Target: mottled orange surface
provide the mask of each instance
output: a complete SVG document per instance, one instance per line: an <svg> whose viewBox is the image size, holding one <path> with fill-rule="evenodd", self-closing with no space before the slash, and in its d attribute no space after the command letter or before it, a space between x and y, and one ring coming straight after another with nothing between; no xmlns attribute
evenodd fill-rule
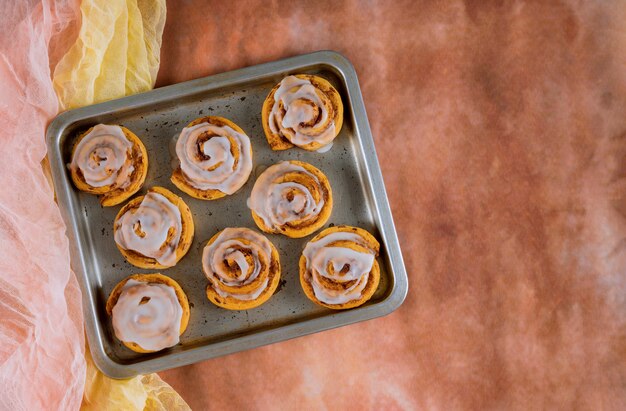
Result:
<svg viewBox="0 0 626 411"><path fill-rule="evenodd" d="M254 2L170 2L158 84L163 85L321 49L335 49L350 58L358 73L409 274L410 290L405 304L391 316L161 373L194 409L398 409L403 408L490 409L626 409L626 30L626 5L616 1L497 1L374 2L376 1Z"/></svg>

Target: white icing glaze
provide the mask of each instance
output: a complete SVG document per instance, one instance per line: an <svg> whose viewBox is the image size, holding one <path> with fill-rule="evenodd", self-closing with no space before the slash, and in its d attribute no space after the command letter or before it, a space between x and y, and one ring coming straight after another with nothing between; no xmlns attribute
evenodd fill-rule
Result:
<svg viewBox="0 0 626 411"><path fill-rule="evenodd" d="M290 222L298 220L304 221L317 217L326 203L322 195L317 203L307 187L295 182L278 182L286 173L297 172L308 174L320 188L321 184L316 176L300 166L286 161L282 161L266 169L257 179L248 200L248 207L254 211L264 222L267 227L276 229ZM295 194L290 202L287 194L295 190Z"/></svg>
<svg viewBox="0 0 626 411"><path fill-rule="evenodd" d="M332 147L334 143L331 140L331 142L324 146L323 146L316 150L315 151L319 153L325 153L329 151Z"/></svg>
<svg viewBox="0 0 626 411"><path fill-rule="evenodd" d="M176 249L179 243L182 229L182 220L180 211L176 205L171 203L165 196L154 192L148 192L137 208L126 211L116 222L115 240L119 246L127 250L133 250L147 257L155 258L162 266L170 267L176 264ZM175 230L170 241L166 242L170 229Z"/></svg>
<svg viewBox="0 0 626 411"><path fill-rule="evenodd" d="M360 298L369 278L375 258L375 251L370 249L366 242L358 234L347 232L333 232L318 240L307 243L303 252L306 259L306 269L315 295L318 300L327 304L343 304ZM354 280L354 283L346 289L336 290L324 287L319 277L323 277L337 283L346 283ZM339 245L331 245L340 241L350 241L367 248L368 252L361 252ZM349 265L349 270L343 274L339 273L345 265ZM332 265L334 272L329 272L328 267Z"/></svg>
<svg viewBox="0 0 626 411"><path fill-rule="evenodd" d="M182 172L190 185L201 190L218 190L227 194L232 194L244 185L248 178L252 169L252 163L250 139L247 135L238 132L227 126L216 126L206 122L190 127L185 127L178 138L176 144L176 152ZM228 137L234 141L241 154L236 162L231 149L231 141ZM197 140L207 131L215 135L199 145ZM208 156L203 160L200 155Z"/></svg>
<svg viewBox="0 0 626 411"><path fill-rule="evenodd" d="M206 246L203 251L202 263L204 272L212 287L218 295L246 301L253 300L259 297L269 284L269 277L264 280L256 289L248 293L232 293L222 289L222 286L241 287L249 284L256 280L261 272L262 266L260 260L261 256L269 269L272 259L272 249L269 240L264 236L252 230L245 228L225 228L218 236L212 244ZM234 279L223 270L223 262L228 259L235 261L239 269L239 275ZM254 266L250 266L244 255L240 250L242 248L248 250L252 255ZM249 244L243 243L240 239L249 240Z"/></svg>
<svg viewBox="0 0 626 411"><path fill-rule="evenodd" d="M157 283L148 283L130 279L124 285L118 300L112 310L112 322L115 334L120 341L137 343L144 350L155 351L176 345L179 341L179 335L183 310L178 299L174 288L165 284Z"/></svg>
<svg viewBox="0 0 626 411"><path fill-rule="evenodd" d="M180 133L176 133L168 142L168 149L170 156L170 165L173 171L180 167L180 162L177 156L176 151L176 146Z"/></svg>
<svg viewBox="0 0 626 411"><path fill-rule="evenodd" d="M112 185L122 188L126 187L130 182L130 176L134 168L130 161L130 156L133 145L127 138L120 126L98 124L80 140L75 149L69 166L72 171L80 170L86 183L93 187L101 187Z"/></svg>
<svg viewBox="0 0 626 411"><path fill-rule="evenodd" d="M287 76L281 82L274 95L275 102L269 114L269 128L274 133L281 134L292 143L298 146L303 146L313 142L325 145L330 144L335 137L335 124L333 119L329 117L329 112L312 83L306 79L301 79L295 76ZM316 119L319 110L319 118L311 125L305 125ZM285 111L284 116L280 108L281 104ZM321 125L326 125L323 129L319 129Z"/></svg>

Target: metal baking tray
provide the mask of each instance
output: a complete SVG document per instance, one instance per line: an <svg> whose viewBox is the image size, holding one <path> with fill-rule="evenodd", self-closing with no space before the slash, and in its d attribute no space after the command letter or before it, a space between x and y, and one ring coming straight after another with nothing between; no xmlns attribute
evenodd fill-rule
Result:
<svg viewBox="0 0 626 411"><path fill-rule="evenodd" d="M122 378L172 368L389 314L401 305L407 293L407 277L355 70L345 57L333 51L322 51L194 80L107 102L65 112L54 119L47 131L48 152L58 203L67 226L72 264L82 289L86 331L94 362L107 376ZM367 304L351 310L335 311L317 306L306 298L299 283L298 260L305 244L313 235L296 240L277 235L267 235L279 251L282 268L281 284L275 295L261 307L244 311L230 311L216 307L207 300L205 293L207 282L201 268L201 251L207 240L222 228L241 226L256 229L246 202L256 178L264 168L279 161L289 159L304 160L318 167L328 176L334 194L334 210L326 226L344 224L362 227L373 233L381 242L381 283L375 295ZM182 197L192 210L195 226L194 242L188 254L174 267L159 271L177 280L189 297L191 309L190 323L177 346L155 353L139 354L124 347L114 336L110 320L105 311L106 299L115 285L129 274L155 272L137 268L127 263L116 248L113 237L113 220L122 205L102 208L96 197L75 190L66 166L70 161L70 150L77 133L97 123L120 124L134 131L144 142L149 156L149 171L141 194L153 185L164 186ZM193 119L208 114L223 116L237 123L251 137L255 167L247 184L234 195L215 201L203 201L192 198L176 189L170 181L172 137ZM318 74L329 80L340 92L345 108L344 125L331 150L324 154L297 149L274 152L268 147L261 124L261 106L270 89L285 76L299 73Z"/></svg>

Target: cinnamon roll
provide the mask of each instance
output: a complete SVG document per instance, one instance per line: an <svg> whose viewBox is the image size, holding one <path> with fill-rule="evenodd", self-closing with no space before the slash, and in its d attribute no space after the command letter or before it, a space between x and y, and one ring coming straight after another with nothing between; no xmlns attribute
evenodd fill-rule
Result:
<svg viewBox="0 0 626 411"><path fill-rule="evenodd" d="M213 236L203 250L202 261L203 270L209 282L206 291L208 299L217 306L232 310L243 310L256 307L267 301L274 293L279 283L281 270L278 252L274 246L265 236L247 228L226 228Z"/></svg>
<svg viewBox="0 0 626 411"><path fill-rule="evenodd" d="M178 283L172 279L161 274L134 274L118 283L111 293L106 304L106 312L111 318L115 336L127 347L135 352L146 353L158 351L178 344L180 335L187 329L190 313L190 309L187 297Z"/></svg>
<svg viewBox="0 0 626 411"><path fill-rule="evenodd" d="M142 142L133 132L122 126L98 124L80 135L73 147L71 161L68 165L74 185L80 190L92 194L99 195L102 206L112 206L123 202L139 190L145 181L148 167L148 159L146 149Z"/></svg>
<svg viewBox="0 0 626 411"><path fill-rule="evenodd" d="M127 261L137 267L151 269L156 268L160 269L174 266L188 251L193 240L194 226L191 211L181 198L162 187L152 187L145 196L136 197L125 205L116 216L114 224L114 237L118 248Z"/></svg>
<svg viewBox="0 0 626 411"><path fill-rule="evenodd" d="M379 243L371 234L361 228L346 226L336 226L324 230L307 243L299 262L300 280L305 295L312 301L322 306L333 309L346 309L360 306L370 299L378 287L380 280L380 268L376 258L379 252Z"/></svg>
<svg viewBox="0 0 626 411"><path fill-rule="evenodd" d="M293 160L280 162L267 168L258 178L254 185L247 205L251 210L254 221L261 230L268 233L279 233L294 238L299 238L309 235L324 225L330 216L333 204L331 188L327 178L320 170L308 163Z"/></svg>
<svg viewBox="0 0 626 411"><path fill-rule="evenodd" d="M343 121L343 105L339 93L326 79L313 75L300 74L287 76L271 90L262 107L262 123L267 140L272 150L284 150L296 146L311 151L325 151L329 149L334 139L340 132Z"/></svg>
<svg viewBox="0 0 626 411"><path fill-rule="evenodd" d="M222 117L208 116L194 120L183 129L176 142L176 154L179 165L172 175L171 180L180 190L195 198L206 200L212 200L233 194L245 184L249 177L252 167L252 150L249 138L242 129L232 122Z"/></svg>

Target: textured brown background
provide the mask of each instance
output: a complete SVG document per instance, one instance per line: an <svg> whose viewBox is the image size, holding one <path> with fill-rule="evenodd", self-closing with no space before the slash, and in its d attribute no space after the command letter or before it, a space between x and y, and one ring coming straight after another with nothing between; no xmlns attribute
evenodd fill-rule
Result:
<svg viewBox="0 0 626 411"><path fill-rule="evenodd" d="M376 1L254 2L169 2L158 86L321 49L335 49L350 58L358 73L409 274L410 291L404 306L388 317L161 373L194 409L290 409L499 408L626 409L626 30L626 4L616 1L536 1L473 1Z"/></svg>

